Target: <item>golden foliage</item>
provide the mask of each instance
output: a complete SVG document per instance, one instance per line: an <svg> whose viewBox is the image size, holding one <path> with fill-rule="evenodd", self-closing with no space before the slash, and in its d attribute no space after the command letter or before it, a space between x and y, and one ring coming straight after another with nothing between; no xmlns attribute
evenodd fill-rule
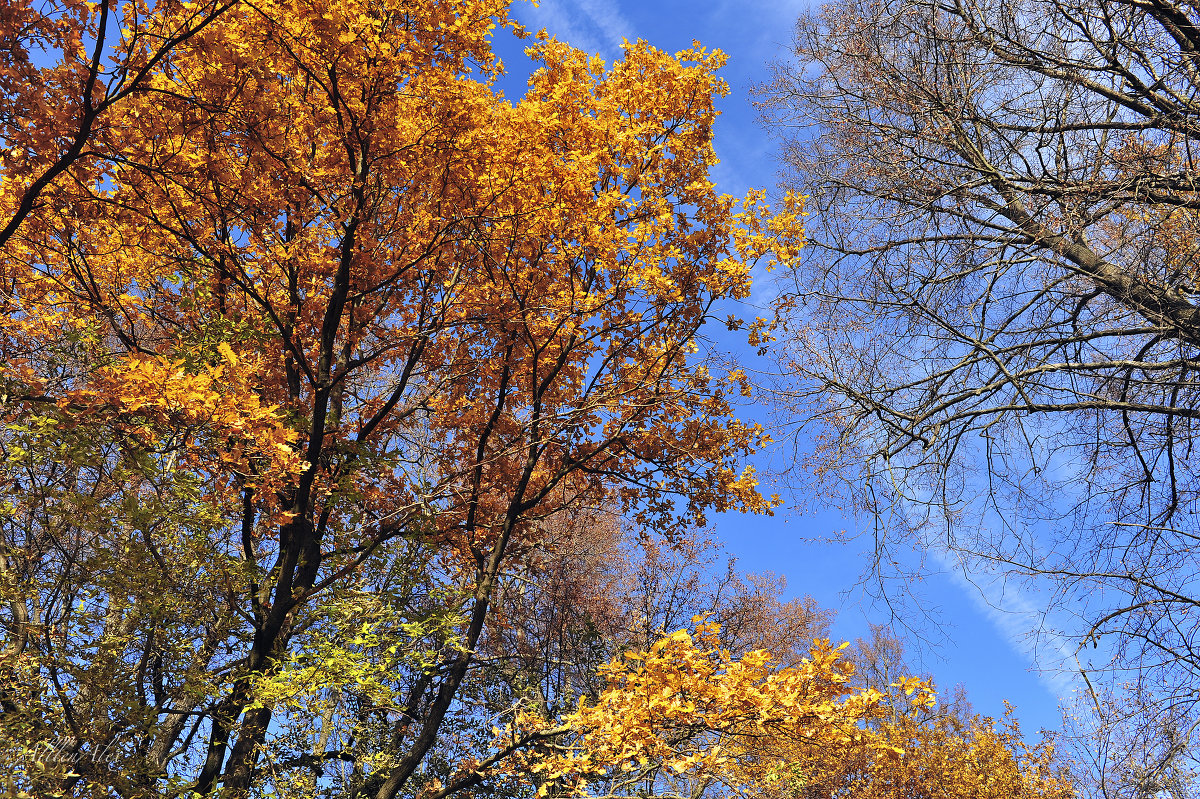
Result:
<svg viewBox="0 0 1200 799"><path fill-rule="evenodd" d="M770 510L743 458L765 435L735 417L731 399L746 383L698 358L697 334L717 303L748 297L752 261L792 258L803 241L797 204L776 220L757 194L743 202L718 194L709 176L722 54L697 46L673 55L637 41L612 65L543 35L527 51L539 66L521 99L499 92L491 38L512 25L505 0L274 0L218 3L13 3L0 10L0 135L8 147L0 157L0 386L7 506L3 547L25 559L4 600L30 607L14 633L29 669L67 686L48 710L24 703L40 735L74 717L96 720L76 733L82 751L122 740L124 793L153 795L167 778L200 794L245 795L285 744L273 714L288 712L311 730L325 723L310 714L418 686L404 701L423 710L369 739L349 712L322 741L394 795L429 750L477 650L500 574L537 549L545 519L566 508L608 507L665 536L715 509ZM374 594L378 625L363 633L346 609ZM72 786L112 784L110 771L86 763ZM330 674L320 702L294 682ZM310 780L311 761L283 758L287 768ZM72 624L79 596L88 597L88 624ZM70 541L71 553L58 559L43 541ZM40 49L60 60L44 68L29 59ZM142 570L127 575L110 551ZM187 653L165 642L200 641Z"/></svg>
<svg viewBox="0 0 1200 799"><path fill-rule="evenodd" d="M664 637L646 651L631 652L601 668L608 685L593 702L585 700L561 722L571 733L571 741L549 752L514 761L534 777L544 795L555 784L583 795L595 780L644 781L648 769L669 779L715 779L734 791L749 792L758 784L776 779L777 761L746 754L767 741L790 741L794 746L839 750L868 740L859 723L877 716L883 696L876 690L852 688L853 665L841 657L843 647L833 648L824 640L814 641L809 657L792 666L777 668L770 654L759 649L737 656L721 646L718 626L699 619L693 635L682 629ZM538 716L522 716L505 735L520 736L548 725Z"/></svg>
<svg viewBox="0 0 1200 799"><path fill-rule="evenodd" d="M718 626L699 620L693 635L682 629L664 637L647 651L629 653L601 669L608 685L593 702L585 700L555 728L536 715L523 716L500 735L499 743L540 734L566 736L553 745L526 752L506 765L533 776L539 795L620 795L651 784L662 795L732 794L787 799L791 797L940 797L944 799L1072 799L1074 792L1055 760L1052 744L1026 745L1012 716L997 726L990 718L935 716L932 684L911 676L896 681L888 694L854 685L854 666L825 640L814 641L809 657L792 666L778 666L766 651L750 651L738 658L720 646ZM907 709L894 714L892 705Z"/></svg>

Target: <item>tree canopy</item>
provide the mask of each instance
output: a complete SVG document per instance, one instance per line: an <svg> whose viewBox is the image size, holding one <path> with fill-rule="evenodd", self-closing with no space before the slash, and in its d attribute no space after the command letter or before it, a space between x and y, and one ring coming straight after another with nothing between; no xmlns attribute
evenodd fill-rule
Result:
<svg viewBox="0 0 1200 799"><path fill-rule="evenodd" d="M9 6L5 20L6 161L0 208L12 230L3 250L4 581L8 618L2 726L13 756L51 735L66 736L75 772L30 776L36 794L101 786L120 795L246 795L276 769L349 758L373 796L397 796L431 750L474 660L500 577L534 554L556 512L612 506L651 535L703 520L706 509L768 509L740 460L761 434L733 417L726 395L737 383L696 358L695 334L715 302L747 294L749 265L770 246L758 223L766 209L718 195L708 177L719 54L696 49L672 56L637 42L612 66L544 36L529 51L540 65L521 100L502 98L489 39L511 24L502 1L316 3ZM313 684L353 687L366 707L346 737L332 734L334 706L307 694ZM289 713L307 713L318 740L297 748ZM62 63L42 68L32 53L49 39Z"/></svg>
<svg viewBox="0 0 1200 799"><path fill-rule="evenodd" d="M0 758L10 795L25 797L412 797L671 793L691 779L692 795L729 795L773 784L810 797L815 757L837 796L853 785L830 756L870 769L903 752L925 757L916 732L882 733L887 695L853 680L854 666L821 637L828 617L806 601L783 602L772 578L710 574L702 528L710 511L769 511L746 459L766 438L733 412L747 379L701 357L697 336L722 302L747 298L754 264L792 262L805 239L796 197L771 210L757 191L740 200L719 194L709 176L722 54L697 46L673 55L636 41L612 64L541 34L526 51L538 66L520 99L502 96L493 37L524 34L502 0L284 0L208 2L16 1L0 9L0 490L0 620ZM1047 799L1066 794L1005 738L1009 782ZM927 707L933 688L908 677L893 685Z"/></svg>
<svg viewBox="0 0 1200 799"><path fill-rule="evenodd" d="M795 62L780 64L761 95L769 123L783 139L791 184L810 190L810 248L790 272L777 306L787 348L779 396L785 419L816 445L807 465L820 482L845 480L847 504L875 519L877 566L904 559L889 553L926 544L989 581L1001 576L1049 598L1038 639L1072 640L1101 708L1105 689L1131 683L1133 694L1195 730L1199 673L1196 636L1199 483L1194 458L1200 313L1197 259L1197 8L1170 0L964 0L907 2L839 0L803 16L796 27Z"/></svg>

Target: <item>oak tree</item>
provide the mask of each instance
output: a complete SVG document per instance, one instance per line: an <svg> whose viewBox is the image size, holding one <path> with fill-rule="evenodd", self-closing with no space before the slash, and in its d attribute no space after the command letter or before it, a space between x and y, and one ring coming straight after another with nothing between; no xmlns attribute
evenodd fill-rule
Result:
<svg viewBox="0 0 1200 799"><path fill-rule="evenodd" d="M136 6L138 30L194 32L179 41L138 33L138 89L103 104L104 134L87 133L84 158L71 156L80 117L50 117L20 158L5 160L0 202L15 224L0 259L4 512L1 518L5 647L0 660L0 749L20 788L38 795L230 796L280 792L386 797L441 790L423 766L457 730L452 713L474 664L502 577L535 558L556 513L612 507L651 537L703 522L707 509L767 510L740 458L757 445L761 431L736 420L728 397L740 384L697 357L696 334L718 301L747 296L750 263L801 242L793 216L769 222L764 204L718 196L708 176L720 54L697 48L671 56L639 41L612 65L543 36L529 50L539 67L519 101L502 97L491 39L513 25L501 0L431 0L420 2L271 0L218 8L191 3ZM80 81L78 42L63 50L61 73ZM30 6L31 30L59 29ZM532 741L492 752L497 763ZM20 214L32 186L36 213ZM9 47L8 75L22 56Z"/></svg>

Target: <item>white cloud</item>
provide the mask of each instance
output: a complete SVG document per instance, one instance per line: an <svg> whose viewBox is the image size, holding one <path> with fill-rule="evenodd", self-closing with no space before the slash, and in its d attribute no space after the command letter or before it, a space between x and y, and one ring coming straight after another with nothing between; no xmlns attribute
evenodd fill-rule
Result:
<svg viewBox="0 0 1200 799"><path fill-rule="evenodd" d="M602 32L609 46L619 49L624 41L637 39L631 24L621 13L617 3L610 0L570 0L577 8L585 14L597 29Z"/></svg>
<svg viewBox="0 0 1200 799"><path fill-rule="evenodd" d="M600 54L611 60L619 56L623 41L637 39L632 25L620 11L620 4L614 0L544 0L536 7L529 3L519 3L513 10L522 24L533 30L544 29L561 40L583 50Z"/></svg>
<svg viewBox="0 0 1200 799"><path fill-rule="evenodd" d="M986 616L1011 649L1029 662L1043 687L1059 699L1066 701L1080 686L1076 648L1061 634L1053 629L1045 610L1023 593L1011 589L1002 575L973 573L958 559L941 547L926 544L928 551L943 570L962 591L968 595L976 608Z"/></svg>

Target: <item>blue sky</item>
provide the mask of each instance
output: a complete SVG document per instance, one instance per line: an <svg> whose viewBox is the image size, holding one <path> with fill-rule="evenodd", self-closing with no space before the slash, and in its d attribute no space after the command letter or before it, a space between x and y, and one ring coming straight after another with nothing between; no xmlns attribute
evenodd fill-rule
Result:
<svg viewBox="0 0 1200 799"><path fill-rule="evenodd" d="M723 114L715 129L715 145L721 161L713 176L721 191L738 196L754 186L773 190L780 174L774 144L757 123L750 97L752 86L765 79L770 61L785 57L793 21L809 4L796 0L544 0L538 6L519 0L513 10L519 21L533 31L543 28L564 41L612 60L620 56L622 40L644 39L671 53L689 47L693 41L725 51L730 59L723 73L731 92L720 104ZM933 615L921 622L942 645L925 648L917 661L947 693L957 683L963 683L978 712L1001 716L1005 699L1013 703L1026 732L1059 727L1058 701L1073 688L1070 678L1034 672L1034 649L1023 639L1038 621L1038 598L1018 594L1001 583L967 575L947 557L933 551L925 556L936 572L914 586ZM811 596L838 614L833 635L844 640L866 634L868 622L887 623L889 610L852 589L863 573L865 538L846 544L829 543L839 531L855 529L855 521L830 513L802 516L792 508L807 498L781 491L787 505L772 518L729 515L716 520L716 532L746 571L770 571L787 577L790 594ZM497 42L512 77L505 89L518 95L527 67L512 42ZM1045 663L1060 662L1074 651L1051 639L1042 643L1036 654ZM770 286L762 285L755 296L768 296ZM766 453L778 461L783 453Z"/></svg>

